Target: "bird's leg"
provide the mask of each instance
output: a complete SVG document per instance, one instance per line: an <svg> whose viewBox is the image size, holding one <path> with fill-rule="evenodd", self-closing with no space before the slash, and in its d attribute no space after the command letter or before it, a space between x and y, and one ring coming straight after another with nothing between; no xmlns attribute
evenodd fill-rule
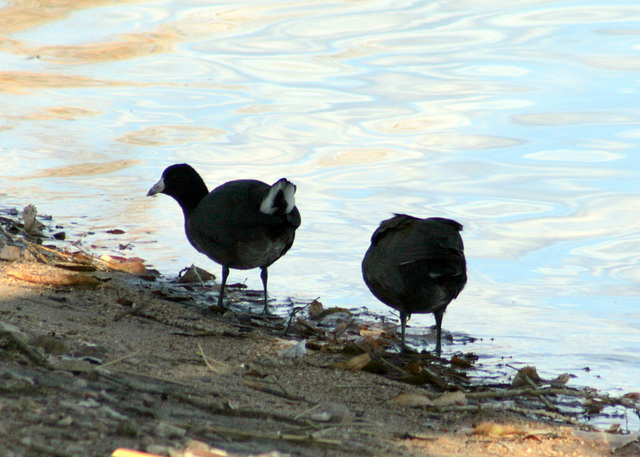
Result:
<svg viewBox="0 0 640 457"><path fill-rule="evenodd" d="M436 346L435 351L437 356L440 357L441 355L441 345L442 325L444 310L435 311L434 315L436 322Z"/></svg>
<svg viewBox="0 0 640 457"><path fill-rule="evenodd" d="M261 274L260 276L262 280L264 292L264 305L263 314L268 316L269 312L268 305L267 286L268 274L267 267L265 267L267 266L261 267Z"/></svg>
<svg viewBox="0 0 640 457"><path fill-rule="evenodd" d="M223 299L225 287L229 273L229 267L223 265L222 270L222 280L220 288L219 296L218 301L218 307L222 308L223 306Z"/></svg>
<svg viewBox="0 0 640 457"><path fill-rule="evenodd" d="M401 327L401 351L405 353L407 349L405 343L405 334L406 322L408 317L406 313L404 311L400 311Z"/></svg>

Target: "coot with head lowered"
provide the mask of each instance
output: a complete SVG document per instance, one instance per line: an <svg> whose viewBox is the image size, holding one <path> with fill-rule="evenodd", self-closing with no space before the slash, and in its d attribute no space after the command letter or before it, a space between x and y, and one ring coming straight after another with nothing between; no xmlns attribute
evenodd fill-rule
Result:
<svg viewBox="0 0 640 457"><path fill-rule="evenodd" d="M221 185L210 192L199 174L189 164L176 164L165 169L160 180L148 191L147 196L163 193L173 197L183 210L186 236L195 248L222 266L222 278L218 306L222 306L225 286L230 269L247 269L260 268L264 292L264 312L268 313L267 291L268 267L285 254L293 244L296 230L301 225L301 218L294 199L296 186L286 179L282 178L272 185L256 180L234 180Z"/></svg>
<svg viewBox="0 0 640 457"><path fill-rule="evenodd" d="M437 337L436 350L437 355L441 355L441 329L444 312L451 301L456 298L465 286L467 279L463 242L459 232L462 231L462 225L455 221L443 218L433 218L421 219L402 214L397 215L382 222L372 236L371 244L363 259L362 268L364 280L371 291L380 301L400 312L402 347L405 351L405 326L412 313L433 313L435 317Z"/></svg>

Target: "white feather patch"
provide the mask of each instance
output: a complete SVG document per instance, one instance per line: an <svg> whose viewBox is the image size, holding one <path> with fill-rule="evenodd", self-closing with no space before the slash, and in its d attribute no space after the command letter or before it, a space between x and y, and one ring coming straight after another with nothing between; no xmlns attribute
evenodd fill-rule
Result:
<svg viewBox="0 0 640 457"><path fill-rule="evenodd" d="M269 215L273 215L278 209L275 205L275 199L279 192L282 191L287 205L285 211L286 214L290 213L295 205L295 194L296 188L294 184L283 178L270 187L269 191L260 206L260 211Z"/></svg>

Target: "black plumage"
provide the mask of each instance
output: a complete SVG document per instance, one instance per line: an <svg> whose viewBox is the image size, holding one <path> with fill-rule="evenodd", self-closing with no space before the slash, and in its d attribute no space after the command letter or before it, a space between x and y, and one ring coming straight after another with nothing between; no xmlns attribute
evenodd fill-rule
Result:
<svg viewBox="0 0 640 457"><path fill-rule="evenodd" d="M210 192L199 174L189 164L176 164L165 169L160 180L148 191L147 196L163 193L173 197L183 210L186 236L195 248L222 266L222 280L218 304L222 307L225 287L230 269L247 269L260 268L264 292L264 312L268 313L267 291L268 267L285 254L293 244L296 230L301 224L300 214L295 204L295 185L283 178L272 185L256 180L238 180L225 183Z"/></svg>
<svg viewBox="0 0 640 457"><path fill-rule="evenodd" d="M402 349L405 350L405 326L412 313L433 313L435 317L437 333L436 354L441 355L441 330L443 315L449 303L459 295L467 281L463 241L459 233L463 227L458 222L443 218L433 218L421 219L402 214L397 214L393 217L383 221L373 234L371 244L364 257L362 264L363 279L375 297L400 313L402 338Z"/></svg>

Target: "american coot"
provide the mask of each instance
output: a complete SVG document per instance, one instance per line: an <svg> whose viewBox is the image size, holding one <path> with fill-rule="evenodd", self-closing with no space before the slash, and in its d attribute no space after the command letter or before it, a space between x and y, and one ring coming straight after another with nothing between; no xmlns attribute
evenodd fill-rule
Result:
<svg viewBox="0 0 640 457"><path fill-rule="evenodd" d="M441 355L441 328L444 312L449 303L458 296L466 284L467 278L463 242L459 233L463 227L456 221L443 218L433 218L421 219L402 214L397 214L393 217L383 221L373 234L371 244L362 262L363 279L373 294L384 303L400 312L402 339L402 350L406 350L405 341L405 326L412 313L433 313L435 317L437 333L436 354Z"/></svg>
<svg viewBox="0 0 640 457"><path fill-rule="evenodd" d="M225 287L230 268L239 269L251 269L260 267L264 293L264 313L268 313L267 291L268 267L285 254L293 244L296 230L301 225L301 218L294 199L296 186L286 179L281 179L271 186L258 180L234 180L221 185L209 193L206 185L198 173L189 164L176 164L165 169L160 180L148 191L147 196L163 193L172 197L178 202L184 213L186 235L191 244L199 251L222 266L222 280L218 302L218 306L222 306Z"/></svg>

